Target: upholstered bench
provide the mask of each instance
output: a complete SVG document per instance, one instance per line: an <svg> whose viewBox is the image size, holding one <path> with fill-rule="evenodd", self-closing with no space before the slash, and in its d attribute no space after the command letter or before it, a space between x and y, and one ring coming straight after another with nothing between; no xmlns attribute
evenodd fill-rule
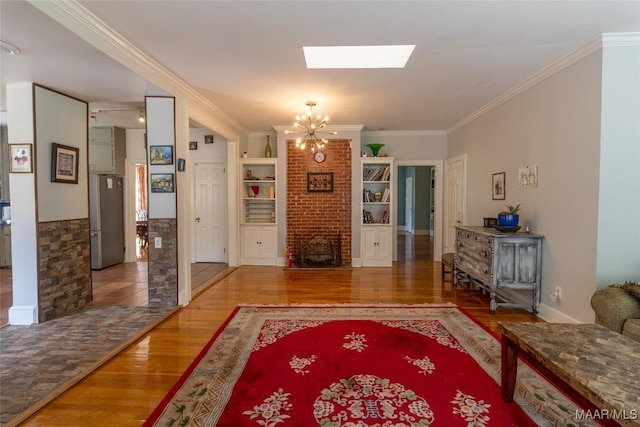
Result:
<svg viewBox="0 0 640 427"><path fill-rule="evenodd" d="M445 274L448 273L451 275L451 279L453 282L453 277L455 273L454 271L455 267L455 263L454 254L452 253L446 253L442 255L442 279L445 280Z"/></svg>

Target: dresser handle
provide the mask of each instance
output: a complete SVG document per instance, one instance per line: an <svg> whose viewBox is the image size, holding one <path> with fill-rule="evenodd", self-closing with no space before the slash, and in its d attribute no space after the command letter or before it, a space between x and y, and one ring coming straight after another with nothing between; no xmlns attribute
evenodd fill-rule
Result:
<svg viewBox="0 0 640 427"><path fill-rule="evenodd" d="M486 251L482 251L481 254L481 256L486 258L487 257L487 253Z"/></svg>

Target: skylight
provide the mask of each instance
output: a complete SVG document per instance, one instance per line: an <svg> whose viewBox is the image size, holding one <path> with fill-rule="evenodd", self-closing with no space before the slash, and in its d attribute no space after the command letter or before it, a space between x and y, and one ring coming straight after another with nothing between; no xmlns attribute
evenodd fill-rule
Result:
<svg viewBox="0 0 640 427"><path fill-rule="evenodd" d="M352 69L375 68L404 68L416 45L386 45L384 46L329 46L303 47L306 63L308 69Z"/></svg>

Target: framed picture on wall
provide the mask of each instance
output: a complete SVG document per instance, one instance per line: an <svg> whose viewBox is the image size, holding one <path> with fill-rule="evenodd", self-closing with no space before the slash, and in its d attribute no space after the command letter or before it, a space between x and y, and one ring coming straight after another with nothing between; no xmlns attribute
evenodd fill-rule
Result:
<svg viewBox="0 0 640 427"><path fill-rule="evenodd" d="M214 135L204 135L204 143L207 144L213 144L214 142Z"/></svg>
<svg viewBox="0 0 640 427"><path fill-rule="evenodd" d="M165 145L161 146L150 146L150 165L173 165L173 146L169 145Z"/></svg>
<svg viewBox="0 0 640 427"><path fill-rule="evenodd" d="M333 172L308 172L307 175L307 192L333 192Z"/></svg>
<svg viewBox="0 0 640 427"><path fill-rule="evenodd" d="M56 143L52 143L52 166L51 181L53 182L78 184L79 153L79 148L68 146Z"/></svg>
<svg viewBox="0 0 640 427"><path fill-rule="evenodd" d="M492 176L492 200L505 200L505 179L506 173L502 172L500 173L494 173Z"/></svg>
<svg viewBox="0 0 640 427"><path fill-rule="evenodd" d="M33 173L32 145L27 143L23 144L11 143L9 145L9 154L10 164L9 173Z"/></svg>
<svg viewBox="0 0 640 427"><path fill-rule="evenodd" d="M174 193L174 174L150 174L151 190L152 193Z"/></svg>

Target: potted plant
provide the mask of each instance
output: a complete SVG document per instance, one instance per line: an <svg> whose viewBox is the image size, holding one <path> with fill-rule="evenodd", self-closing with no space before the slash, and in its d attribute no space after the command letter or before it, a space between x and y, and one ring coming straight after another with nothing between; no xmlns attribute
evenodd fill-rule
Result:
<svg viewBox="0 0 640 427"><path fill-rule="evenodd" d="M519 215L518 213L520 209L520 204L515 206L511 205L506 205L508 211L503 211L498 214L498 226L505 227L517 227L519 222Z"/></svg>

